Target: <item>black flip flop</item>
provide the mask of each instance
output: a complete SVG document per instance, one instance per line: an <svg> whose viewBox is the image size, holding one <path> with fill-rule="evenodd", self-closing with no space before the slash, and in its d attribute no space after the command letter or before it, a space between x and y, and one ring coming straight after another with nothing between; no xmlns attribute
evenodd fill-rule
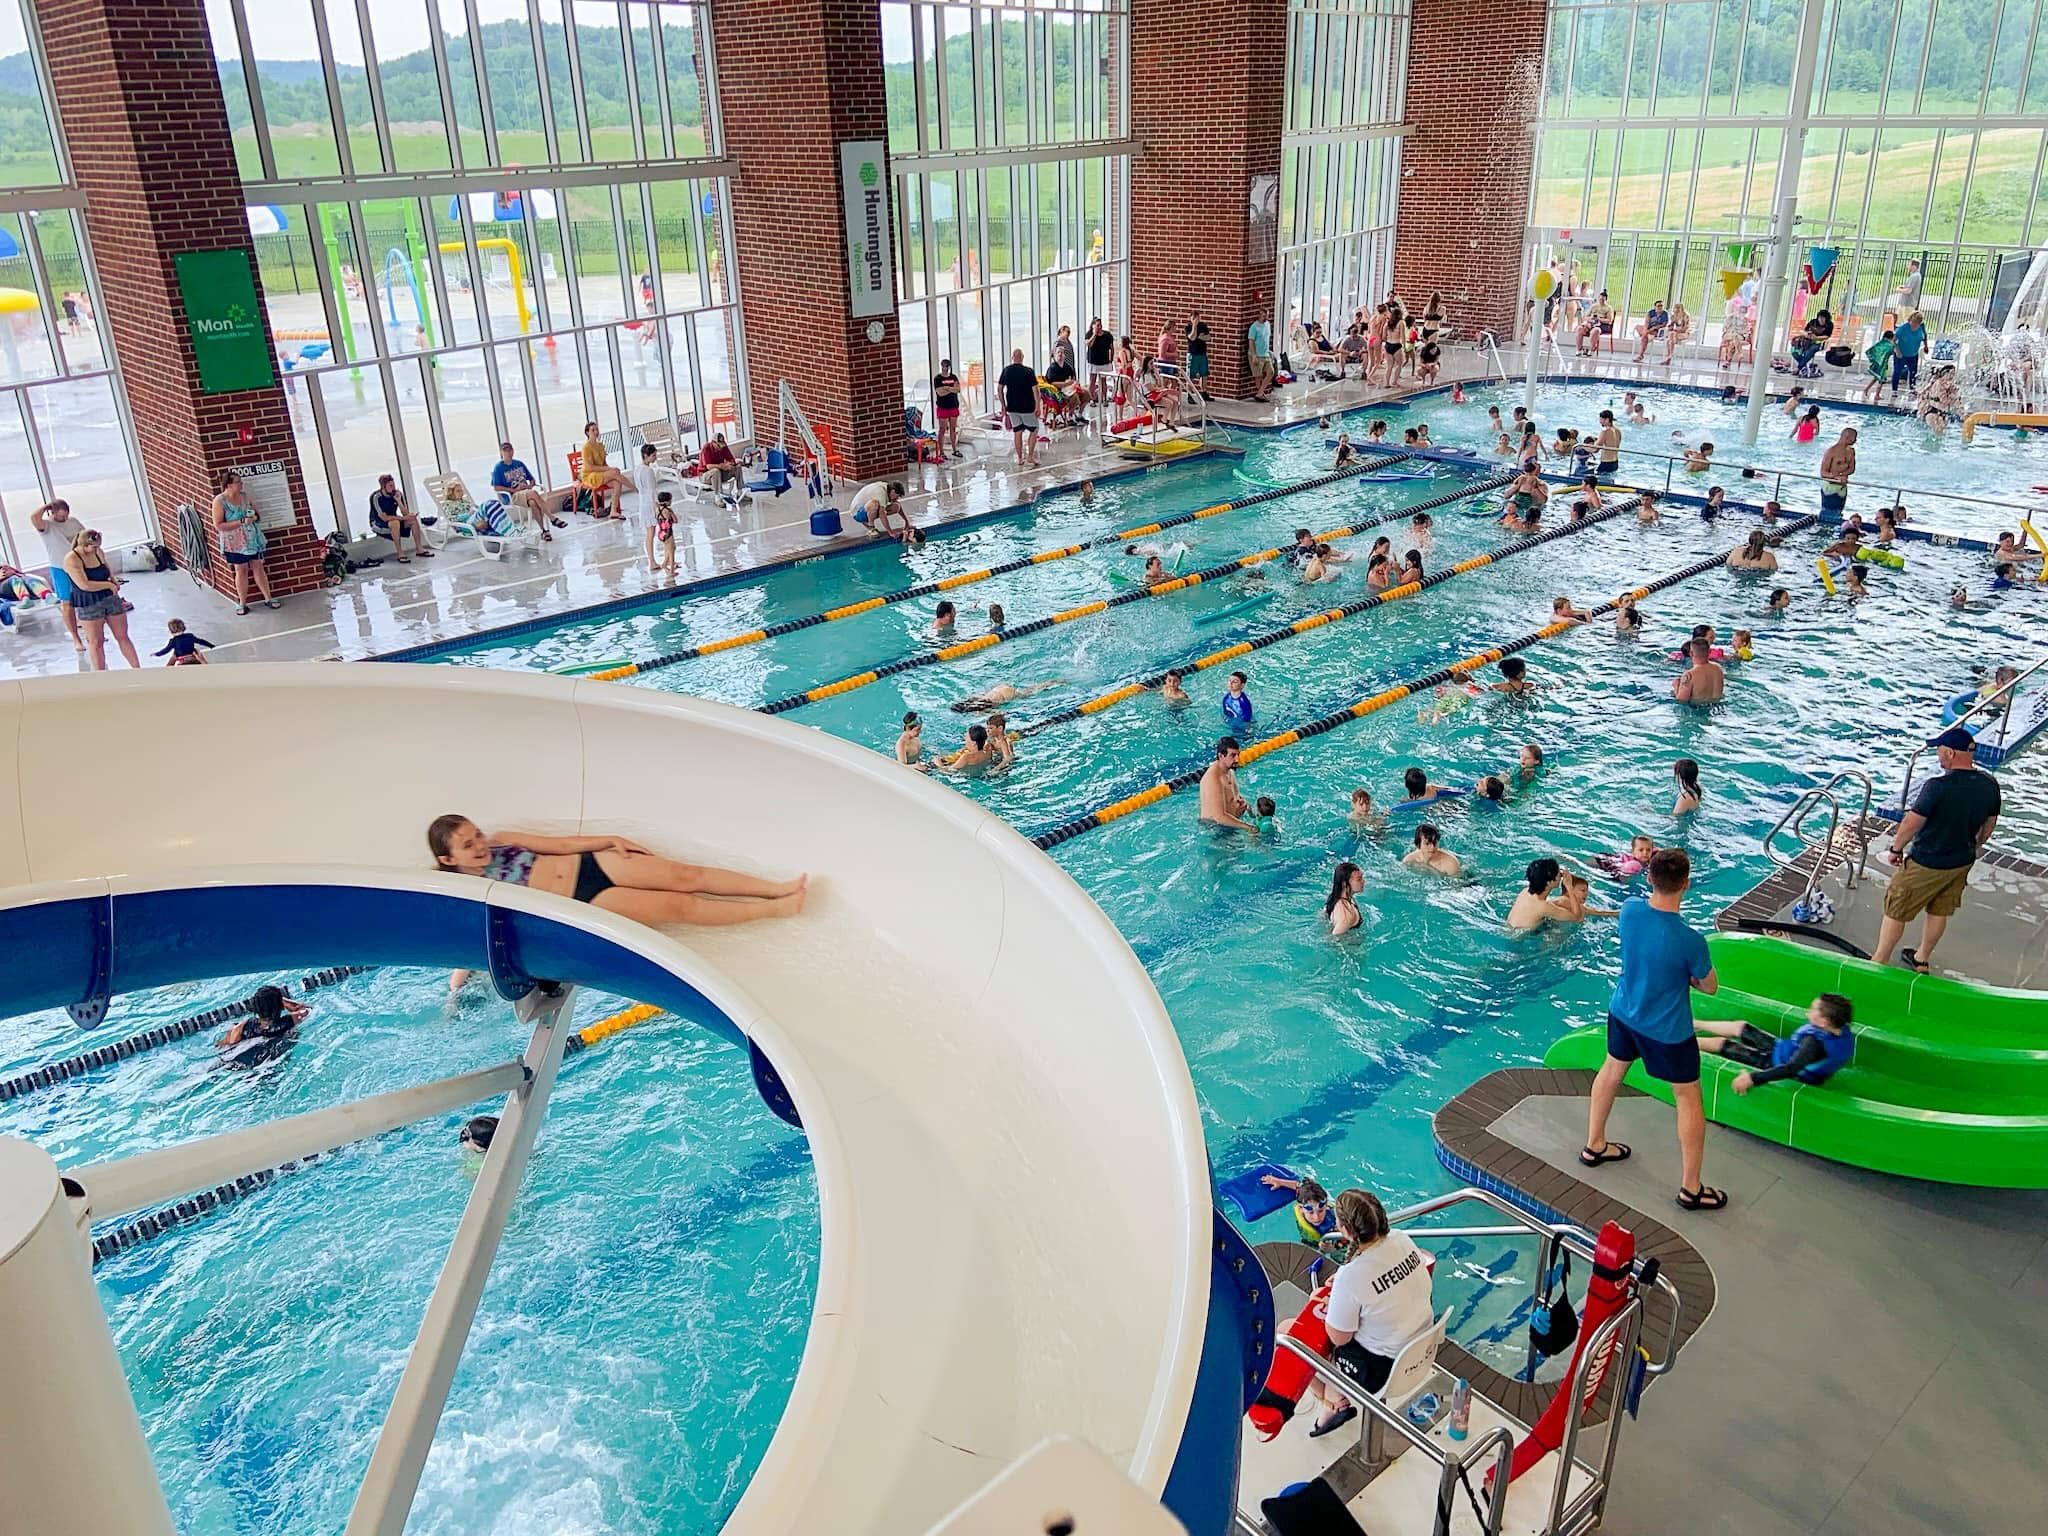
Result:
<svg viewBox="0 0 2048 1536"><path fill-rule="evenodd" d="M1309 1434L1309 1438L1317 1438L1336 1431L1357 1417L1357 1410L1355 1406L1348 1406L1332 1415L1327 1422L1319 1421L1312 1427Z"/></svg>
<svg viewBox="0 0 2048 1536"><path fill-rule="evenodd" d="M1591 1146L1583 1147L1578 1157L1581 1164L1588 1167L1597 1167L1606 1163L1624 1161L1632 1155L1632 1148L1625 1144L1609 1140L1605 1143L1603 1150L1596 1152Z"/></svg>
<svg viewBox="0 0 2048 1536"><path fill-rule="evenodd" d="M1702 1184L1696 1192L1681 1188L1676 1197L1676 1202L1680 1207L1690 1211L1719 1210L1727 1207L1728 1197L1726 1191Z"/></svg>
<svg viewBox="0 0 2048 1536"><path fill-rule="evenodd" d="M1904 948L1899 951L1899 959L1902 965L1920 975L1931 975L1930 966L1918 956L1915 948Z"/></svg>

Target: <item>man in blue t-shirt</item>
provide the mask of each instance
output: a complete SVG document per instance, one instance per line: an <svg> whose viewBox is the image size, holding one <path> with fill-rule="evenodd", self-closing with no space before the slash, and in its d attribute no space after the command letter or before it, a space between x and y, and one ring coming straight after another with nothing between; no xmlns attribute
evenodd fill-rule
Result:
<svg viewBox="0 0 2048 1536"><path fill-rule="evenodd" d="M1687 1210L1720 1209L1728 1203L1725 1192L1705 1185L1701 1179L1705 1136L1700 1057L1690 1006L1690 990L1713 994L1718 986L1705 940L1680 917L1682 897L1689 885L1689 860L1682 848L1657 849L1647 864L1650 895L1624 901L1617 923L1621 944L1621 969L1608 1016L1607 1058L1593 1083L1587 1140L1579 1161L1590 1168L1629 1157L1630 1147L1606 1139L1607 1118L1630 1064L1639 1060L1649 1075L1670 1085L1676 1107L1682 1174L1676 1203Z"/></svg>

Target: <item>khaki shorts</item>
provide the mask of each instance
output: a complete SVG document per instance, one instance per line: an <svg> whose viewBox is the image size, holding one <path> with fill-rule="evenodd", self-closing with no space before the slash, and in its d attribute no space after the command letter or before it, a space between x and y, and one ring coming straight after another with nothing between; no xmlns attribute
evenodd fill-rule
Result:
<svg viewBox="0 0 2048 1536"><path fill-rule="evenodd" d="M1916 864L1908 859L1891 878L1883 907L1884 915L1901 922L1908 922L1923 912L1942 917L1953 915L1961 905L1971 866L1966 864L1955 868L1930 868Z"/></svg>

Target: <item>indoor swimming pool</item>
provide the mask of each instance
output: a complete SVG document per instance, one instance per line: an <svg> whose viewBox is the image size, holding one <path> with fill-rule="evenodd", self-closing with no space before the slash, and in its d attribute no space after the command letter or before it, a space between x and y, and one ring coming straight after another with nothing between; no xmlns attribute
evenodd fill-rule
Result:
<svg viewBox="0 0 2048 1536"><path fill-rule="evenodd" d="M1430 1113L1484 1071L1537 1061L1558 1033L1602 1014L1618 961L1611 919L1526 938L1501 928L1526 862L1552 854L1574 868L1644 832L1694 856L1689 915L1700 925L1769 870L1759 841L1800 787L1853 767L1895 790L1902 762L1978 672L2023 656L2042 619L2039 589L1992 593L1984 554L1917 543L1856 602L1825 594L1813 568L1824 534L1790 535L1774 577L1709 570L1647 600L1639 639L1602 619L1528 648L1534 697L1473 699L1431 722L1423 695L1264 756L1239 774L1245 794L1278 802L1272 829L1257 839L1201 827L1191 790L1059 843L1052 855L1129 938L1168 1006L1191 1068L1218 1177L1270 1160L1401 1203L1452 1185L1434 1159ZM732 1505L771 1434L801 1349L815 1265L805 1144L759 1104L740 1053L675 1021L640 1028L569 1063L441 1427L412 1530L712 1532ZM1034 732L1046 717L1366 595L1363 556L1380 533L1405 552L1415 505L1437 500L1425 563L1433 573L1512 540L1463 489L1498 471L1484 464L1407 479L1343 480L1148 535L1194 571L1372 518L1333 581L1308 588L1278 559L825 695L786 716L888 755L910 710L923 716L928 749L949 752L979 718L951 706L1002 684L1040 690L1005 707L1022 740L1006 774L939 778L1032 836L1203 764L1228 723L1217 704L1228 671L1245 670L1260 740L1542 627L1558 595L1587 608L1734 546L1755 522L1739 512L1709 526L1679 503L1648 528L1627 511L1190 676L1183 709L1146 693ZM182 1529L195 1534L339 1526L466 1191L451 1116L356 1147L224 1212L101 1265L102 1288ZM939 536L915 553L880 547L445 653L447 664L538 669L646 659L1221 503L1327 471L1324 428L1247 438L1247 456L1154 469ZM394 969L352 979L316 997L316 1027L285 1061L243 1078L214 1072L198 1039L0 1107L0 1129L42 1140L62 1162L161 1144L484 1062L512 1043L507 1011L478 988L451 1006L440 975ZM933 635L937 596L919 597L659 669L627 683L759 708L987 633L991 601L1017 626L1127 592L1142 561L1110 545L954 589L956 633ZM1429 813L1465 872L1452 881L1402 868L1416 815L1350 823L1352 788L1389 807L1410 764L1446 785L1513 768L1523 743L1542 747L1542 775L1503 808L1456 800ZM1472 1250L1438 1274L1454 1333L1520 1363L1521 1274L1499 1250ZM1755 659L1731 666L1726 703L1698 712L1671 701L1672 649L1700 622L1755 631ZM78 1048L61 1014L9 1022L0 1076ZM247 994L248 977L120 1003L120 1032ZM1375 410L1342 421L1428 419L1439 441L1459 442L1490 396ZM1319 918L1338 861L1363 866L1362 930L1335 942ZM1707 795L1697 813L1674 817L1673 760L1697 759ZM1944 466L2041 450L1984 438L1935 451ZM1718 429L1713 401L1649 389L1645 403ZM1771 588L1793 594L1789 614L1764 613ZM584 997L579 1023L621 1005ZM1251 1235L1289 1236L1284 1210ZM1598 410L1578 389L1564 420Z"/></svg>

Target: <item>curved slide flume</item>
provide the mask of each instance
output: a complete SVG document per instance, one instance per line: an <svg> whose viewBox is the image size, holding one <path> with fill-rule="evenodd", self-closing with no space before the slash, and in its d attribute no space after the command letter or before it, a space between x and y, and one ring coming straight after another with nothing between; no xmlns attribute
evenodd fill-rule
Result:
<svg viewBox="0 0 2048 1536"><path fill-rule="evenodd" d="M1168 1486L1201 1384L1233 1381L1212 1316L1213 1210L1195 1095L1178 1043L1146 972L1108 920L1065 875L996 817L880 757L812 731L680 695L512 673L363 665L196 669L176 677L105 674L0 686L0 745L17 810L0 824L0 909L169 892L322 889L335 898L508 913L528 929L569 932L535 972L644 997L750 1041L778 1071L810 1138L819 1191L820 1277L809 1333L787 1411L729 1531L922 1531L1047 1435L1087 1440L1155 1496ZM430 872L421 833L431 815L455 808L489 825L626 834L673 855L768 872L812 871L815 895L801 918L722 929L652 930L561 898ZM343 962L479 963L485 925L384 922L281 934L271 951ZM112 978L198 974L211 957L171 933L151 964L118 959ZM278 745L258 770L221 773L204 755L271 730ZM135 764L175 770L175 791L137 795ZM58 803L104 807L104 816L57 819L39 810Z"/></svg>

